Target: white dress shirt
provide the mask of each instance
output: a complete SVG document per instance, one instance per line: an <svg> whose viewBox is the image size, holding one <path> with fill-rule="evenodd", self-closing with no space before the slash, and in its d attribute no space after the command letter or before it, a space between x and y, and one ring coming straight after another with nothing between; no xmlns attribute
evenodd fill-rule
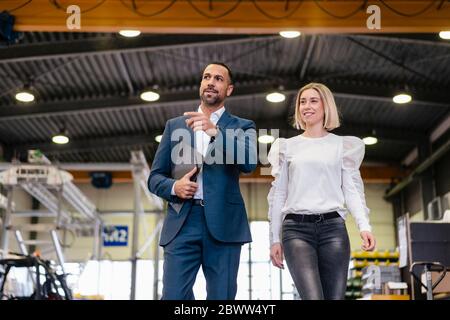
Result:
<svg viewBox="0 0 450 320"><path fill-rule="evenodd" d="M371 231L368 215L369 211L366 205L363 182L360 175L359 168L364 156L365 146L360 138L349 136L342 137L329 133L325 136L318 138L311 138L300 135L287 139L282 138L275 140L267 157L272 166L272 174L275 178L268 196L270 229L270 244L281 242L280 237L282 222L286 214L290 213L297 214L320 214L328 212L337 211L341 217L345 219L348 209L355 219L360 231Z"/></svg>
<svg viewBox="0 0 450 320"><path fill-rule="evenodd" d="M201 130L195 132L195 147L197 151L205 157L211 138L205 131ZM199 185L193 197L195 199L203 199L203 179L202 175L203 171L202 169L197 176L196 183ZM217 110L210 115L210 121L216 125L225 110L225 107L221 107L221 108ZM173 184L171 192L172 195L176 195ZM200 105L197 112L203 113Z"/></svg>

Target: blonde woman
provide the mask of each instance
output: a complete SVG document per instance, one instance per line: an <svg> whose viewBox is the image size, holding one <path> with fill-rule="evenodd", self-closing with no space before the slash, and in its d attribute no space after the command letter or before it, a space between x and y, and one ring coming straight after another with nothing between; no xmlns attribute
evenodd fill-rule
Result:
<svg viewBox="0 0 450 320"><path fill-rule="evenodd" d="M324 84L310 83L299 90L296 101L295 118L296 127L303 129L303 133L289 139L277 138L272 147L268 157L272 167L272 174L275 178L268 196L271 246L270 255L273 265L279 268L284 268L283 260L285 256L289 271L302 300L344 299L350 254L350 245L345 220L348 209L355 219L363 241L362 250L370 251L375 248L375 239L372 233L368 216L369 210L366 206L363 183L360 175L359 168L364 156L365 146L360 138L349 136L338 136L329 132L340 125L337 109L332 93Z"/></svg>

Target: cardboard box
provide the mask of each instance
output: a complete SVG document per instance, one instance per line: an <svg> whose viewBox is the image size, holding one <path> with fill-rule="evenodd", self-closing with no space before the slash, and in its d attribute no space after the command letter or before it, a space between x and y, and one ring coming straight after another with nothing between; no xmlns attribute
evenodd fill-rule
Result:
<svg viewBox="0 0 450 320"><path fill-rule="evenodd" d="M439 293L450 293L450 271L447 271L446 275L445 276L439 284L433 291L434 294ZM433 284L436 282L440 275L440 273L438 272L431 272L432 276L432 280ZM422 279L421 277L422 282L426 285L426 278L425 273L422 273ZM426 293L426 289L422 286L422 293Z"/></svg>
<svg viewBox="0 0 450 320"><path fill-rule="evenodd" d="M383 289L382 294L387 295L407 295L407 291L408 287L407 283L403 282L387 282L386 284L385 282Z"/></svg>

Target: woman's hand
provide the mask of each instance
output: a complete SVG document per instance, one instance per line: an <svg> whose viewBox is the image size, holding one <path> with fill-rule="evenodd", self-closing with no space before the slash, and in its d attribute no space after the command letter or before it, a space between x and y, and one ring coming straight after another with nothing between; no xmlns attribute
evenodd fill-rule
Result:
<svg viewBox="0 0 450 320"><path fill-rule="evenodd" d="M361 238L363 241L363 243L361 247L364 251L373 251L376 245L376 241L375 238L371 232L367 231L363 231L361 232L360 233Z"/></svg>
<svg viewBox="0 0 450 320"><path fill-rule="evenodd" d="M284 269L283 259L284 260L283 254L283 250L281 244L282 243L275 243L271 246L270 251L270 257L273 265L281 269Z"/></svg>

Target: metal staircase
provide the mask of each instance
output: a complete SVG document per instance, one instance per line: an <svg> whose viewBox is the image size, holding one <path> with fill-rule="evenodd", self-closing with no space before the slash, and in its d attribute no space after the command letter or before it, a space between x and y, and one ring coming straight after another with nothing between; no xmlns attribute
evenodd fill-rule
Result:
<svg viewBox="0 0 450 320"><path fill-rule="evenodd" d="M4 210L0 243L2 251L0 255L5 255L9 249L9 240L13 234L21 254L28 255L30 246L38 248L41 253L49 256L54 253L62 271L64 274L64 256L60 238L61 233L68 232L74 233L81 230L90 230L94 237L94 259L100 255L100 240L102 221L95 206L72 182L72 175L54 165L43 155L35 150L30 150L27 164L13 163L10 168L0 173L0 182L6 190L6 194L0 202ZM13 194L15 189L21 189L27 192L48 210L47 214L51 221L43 223L20 224L14 220L21 214L16 214L13 200ZM23 236L25 232L34 232L40 234L36 239L27 239ZM26 217L42 217L42 211L30 211Z"/></svg>

